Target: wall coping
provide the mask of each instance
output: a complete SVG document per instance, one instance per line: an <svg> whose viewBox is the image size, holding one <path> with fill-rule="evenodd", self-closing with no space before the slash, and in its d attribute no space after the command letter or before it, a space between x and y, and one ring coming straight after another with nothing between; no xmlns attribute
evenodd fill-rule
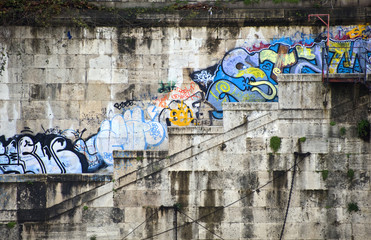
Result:
<svg viewBox="0 0 371 240"><path fill-rule="evenodd" d="M224 111L271 111L278 110L279 107L278 102L227 102L222 104L223 110Z"/></svg>
<svg viewBox="0 0 371 240"><path fill-rule="evenodd" d="M101 175L94 173L90 174L4 174L0 175L0 183L19 183L24 182L28 183L33 182L110 182L112 179L112 175Z"/></svg>

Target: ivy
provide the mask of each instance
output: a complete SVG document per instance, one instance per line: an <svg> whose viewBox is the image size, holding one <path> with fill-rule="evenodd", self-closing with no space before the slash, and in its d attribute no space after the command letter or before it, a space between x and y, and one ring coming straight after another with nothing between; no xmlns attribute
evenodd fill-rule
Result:
<svg viewBox="0 0 371 240"><path fill-rule="evenodd" d="M271 136L270 143L270 148L275 152L277 152L281 145L281 138L277 137L278 136L273 136L272 138Z"/></svg>
<svg viewBox="0 0 371 240"><path fill-rule="evenodd" d="M15 24L33 24L39 26L48 26L52 18L61 14L70 12L75 11L87 9L93 9L97 8L96 6L91 4L86 0L2 0L0 3L0 24L4 25Z"/></svg>
<svg viewBox="0 0 371 240"><path fill-rule="evenodd" d="M357 126L358 136L365 141L369 141L370 137L370 122L368 120L364 119L359 122Z"/></svg>

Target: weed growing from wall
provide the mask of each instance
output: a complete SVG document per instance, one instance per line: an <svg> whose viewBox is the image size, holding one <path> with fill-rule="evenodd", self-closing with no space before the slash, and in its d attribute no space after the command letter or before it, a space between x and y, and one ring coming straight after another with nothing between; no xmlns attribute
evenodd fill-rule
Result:
<svg viewBox="0 0 371 240"><path fill-rule="evenodd" d="M328 170L324 170L320 173L322 173L322 177L324 181L328 178L329 171Z"/></svg>
<svg viewBox="0 0 371 240"><path fill-rule="evenodd" d="M330 125L333 126L337 125L336 124L336 122L332 121L330 121Z"/></svg>
<svg viewBox="0 0 371 240"><path fill-rule="evenodd" d="M365 141L369 141L370 137L370 122L368 120L364 119L365 120L362 120L358 123L357 128L358 136Z"/></svg>
<svg viewBox="0 0 371 240"><path fill-rule="evenodd" d="M7 228L10 229L14 228L16 224L16 222L8 222L7 224Z"/></svg>
<svg viewBox="0 0 371 240"><path fill-rule="evenodd" d="M63 13L77 11L84 9L96 9L97 7L86 0L41 0L37 1L23 0L2 0L0 3L0 24L4 25L11 24L32 24L40 26L45 26L49 25L51 19L56 16Z"/></svg>
<svg viewBox="0 0 371 240"><path fill-rule="evenodd" d="M348 207L347 209L349 213L353 212L357 212L359 211L359 207L358 207L357 203L348 203Z"/></svg>
<svg viewBox="0 0 371 240"><path fill-rule="evenodd" d="M353 169L348 169L347 174L347 176L351 181L354 177L355 173Z"/></svg>
<svg viewBox="0 0 371 240"><path fill-rule="evenodd" d="M270 147L273 151L274 153L277 152L281 145L281 138L277 137L278 136L273 136L272 138L271 136L270 143Z"/></svg>
<svg viewBox="0 0 371 240"><path fill-rule="evenodd" d="M345 136L346 132L346 128L345 127L341 127L343 128L340 128L339 133L341 137Z"/></svg>
<svg viewBox="0 0 371 240"><path fill-rule="evenodd" d="M306 141L306 137L302 137L298 139L300 140L299 141L302 143L304 143Z"/></svg>

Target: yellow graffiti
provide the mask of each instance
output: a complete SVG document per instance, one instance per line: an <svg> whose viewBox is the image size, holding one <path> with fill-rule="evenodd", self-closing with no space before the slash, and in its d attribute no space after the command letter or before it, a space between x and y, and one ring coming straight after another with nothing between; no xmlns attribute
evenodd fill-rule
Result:
<svg viewBox="0 0 371 240"><path fill-rule="evenodd" d="M316 56L312 53L311 48L304 47L299 45L296 46L296 52L297 50L298 57L304 58L310 60L312 60L316 58Z"/></svg>
<svg viewBox="0 0 371 240"><path fill-rule="evenodd" d="M351 39L356 38L362 36L360 37L365 38L369 37L364 33L366 31L366 27L369 25L359 25L345 34Z"/></svg>
<svg viewBox="0 0 371 240"><path fill-rule="evenodd" d="M252 91L256 91L260 93L265 99L270 100L274 99L275 98L277 94L277 90L275 86L271 83L268 81L259 81L257 82L249 82L250 85L254 86L251 90ZM261 85L267 85L271 88L272 92L272 93L268 95L269 94L264 93L262 90L255 86L260 86Z"/></svg>
<svg viewBox="0 0 371 240"><path fill-rule="evenodd" d="M255 78L264 78L266 76L264 72L263 70L262 72L262 70L258 68L250 67L251 68L244 69L239 71L237 75L235 76L238 77L239 77L249 74L253 75Z"/></svg>
<svg viewBox="0 0 371 240"><path fill-rule="evenodd" d="M229 83L228 83L224 81L218 81L216 85L216 89L219 94L219 95L224 92L228 92L230 91L230 87ZM218 97L211 91L209 92L217 99L219 99L219 97Z"/></svg>
<svg viewBox="0 0 371 240"><path fill-rule="evenodd" d="M349 53L351 46L351 42L330 42L330 44L329 51L334 53L334 54L329 65L329 73L336 73L337 69L337 67L344 55L345 62L344 60L344 67L348 67L352 66L355 59L355 55L354 51L351 58Z"/></svg>
<svg viewBox="0 0 371 240"><path fill-rule="evenodd" d="M281 73L281 70L278 68L274 68L273 70L273 74L277 75Z"/></svg>
<svg viewBox="0 0 371 240"><path fill-rule="evenodd" d="M287 53L281 54L283 53L277 53L272 50L267 49L262 51L261 50L260 57L261 62L268 60L272 62L273 63L280 63L280 65L284 67L286 66L290 66L296 63L296 56L293 52L291 53Z"/></svg>
<svg viewBox="0 0 371 240"><path fill-rule="evenodd" d="M178 109L172 109L171 111L169 120L175 125L182 126L186 126L190 124L192 122L193 118L193 113L191 109L185 104L184 105L182 100L180 104L178 104Z"/></svg>

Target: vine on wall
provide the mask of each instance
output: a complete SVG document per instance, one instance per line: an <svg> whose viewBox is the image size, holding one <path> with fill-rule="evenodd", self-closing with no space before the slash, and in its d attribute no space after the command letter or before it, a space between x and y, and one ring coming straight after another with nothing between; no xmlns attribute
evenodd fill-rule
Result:
<svg viewBox="0 0 371 240"><path fill-rule="evenodd" d="M50 23L50 19L60 14L75 10L93 9L97 7L91 4L86 0L2 0L0 3L0 25L30 24L46 26Z"/></svg>

